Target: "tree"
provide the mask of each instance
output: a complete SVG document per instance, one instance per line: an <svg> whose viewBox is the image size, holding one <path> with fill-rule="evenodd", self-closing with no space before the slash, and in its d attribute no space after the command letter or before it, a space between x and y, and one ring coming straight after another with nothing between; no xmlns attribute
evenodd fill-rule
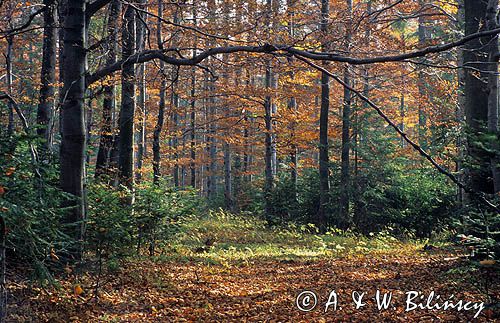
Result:
<svg viewBox="0 0 500 323"><path fill-rule="evenodd" d="M119 175L120 183L133 190L134 180L134 127L135 107L136 103L135 96L135 83L136 79L134 63L124 65L121 71L121 103L119 119ZM129 60L135 52L136 40L136 13L132 5L128 3L123 18L122 43L122 60Z"/></svg>
<svg viewBox="0 0 500 323"><path fill-rule="evenodd" d="M340 219L338 219L338 226L343 229L347 229L350 221L349 209L350 197L350 150L351 140L350 136L351 118L351 94L348 88L344 86L342 117L342 138L341 161L340 197ZM349 53L352 44L352 0L347 0L347 10L348 22L346 25L346 53ZM344 83L351 86L351 77L349 67L347 64L344 69Z"/></svg>
<svg viewBox="0 0 500 323"><path fill-rule="evenodd" d="M323 232L325 230L328 213L327 210L330 198L329 197L330 192L329 173L329 155L328 130L329 108L330 103L329 99L330 93L329 77L324 71L321 75L321 101L320 118L319 141L319 170L320 192L320 197L317 224ZM321 13L321 19L320 28L323 36L325 38L328 30L329 12L329 0L322 0ZM329 46L326 40L323 40L322 49L325 52L329 50Z"/></svg>
<svg viewBox="0 0 500 323"><path fill-rule="evenodd" d="M38 136L44 141L43 148L48 151L50 148L52 140L52 121L54 112L53 109L55 91L56 73L56 58L57 54L56 49L57 40L56 25L56 5L55 0L44 0L45 9L43 15L44 19L43 23L44 27L42 67L41 72L41 82L38 107L37 112Z"/></svg>
<svg viewBox="0 0 500 323"><path fill-rule="evenodd" d="M484 49L482 44L486 44L492 41L492 36L484 36L486 37L477 38L467 43L463 56L465 72L465 81L464 89L466 122L471 134L468 137L468 154L471 159L472 166L467 169L470 186L474 191L488 193L493 193L493 188L491 177L490 158L481 145L478 135L485 130L488 120L488 72L484 70L484 66L488 66L488 56L484 54ZM486 16L487 1L464 0L465 26L465 36L470 35L485 30L486 26L485 20Z"/></svg>
<svg viewBox="0 0 500 323"><path fill-rule="evenodd" d="M85 2L77 0L67 0L65 8L64 29L64 45L62 58L63 78L61 120L60 179L62 191L70 194L64 206L70 208L64 221L70 235L79 242L83 236L83 222L85 218L84 197L84 189L86 133L84 116L85 70L86 51L85 30ZM81 257L81 246L76 246L68 255L77 258Z"/></svg>

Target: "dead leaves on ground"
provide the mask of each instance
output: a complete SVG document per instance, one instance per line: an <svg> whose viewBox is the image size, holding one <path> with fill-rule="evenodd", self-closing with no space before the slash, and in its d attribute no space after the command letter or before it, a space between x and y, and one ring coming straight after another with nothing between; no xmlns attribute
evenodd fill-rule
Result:
<svg viewBox="0 0 500 323"><path fill-rule="evenodd" d="M216 321L249 322L261 321L272 322L315 322L378 321L397 322L468 321L474 314L454 311L433 311L423 310L408 312L398 303L395 310L379 311L370 299L366 307L356 310L349 297L354 290L374 294L376 290L392 291L397 302L401 303L405 292L413 290L428 292L433 290L438 294L448 297L454 293L457 298L478 301L485 298L468 283L452 283L445 273L450 269L458 266L460 258L451 258L449 253L444 252L436 254L421 253L413 256L383 254L303 261L256 261L243 265L224 266L187 262L172 262L154 263L150 261L131 262L118 274L105 276L98 300L92 298L93 281L90 276L81 278L80 284L61 281L62 289L46 291L37 288L31 288L25 284L10 283L9 318L14 321L89 322L167 322L171 321L200 322ZM313 290L319 297L319 304L324 304L333 288L339 295L340 310L324 312L324 306L318 306L315 310L305 313L299 311L295 305L295 297L303 290ZM485 316L481 315L478 321L488 321Z"/></svg>

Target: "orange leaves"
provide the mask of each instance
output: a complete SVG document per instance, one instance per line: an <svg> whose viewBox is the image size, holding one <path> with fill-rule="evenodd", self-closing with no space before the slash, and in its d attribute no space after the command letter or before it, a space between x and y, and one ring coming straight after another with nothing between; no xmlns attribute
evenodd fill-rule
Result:
<svg viewBox="0 0 500 323"><path fill-rule="evenodd" d="M15 172L16 168L14 167L11 167L7 168L5 172L5 176L10 176Z"/></svg>
<svg viewBox="0 0 500 323"><path fill-rule="evenodd" d="M82 295L84 291L80 284L76 284L73 289L74 294L77 296L78 296Z"/></svg>

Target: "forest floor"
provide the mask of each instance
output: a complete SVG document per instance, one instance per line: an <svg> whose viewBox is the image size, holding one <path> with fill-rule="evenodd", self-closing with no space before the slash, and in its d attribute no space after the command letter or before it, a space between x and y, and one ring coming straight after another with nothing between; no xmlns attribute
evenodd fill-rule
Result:
<svg viewBox="0 0 500 323"><path fill-rule="evenodd" d="M216 322L347 322L352 321L371 322L494 321L493 316L497 314L487 307L473 320L479 308L459 311L455 309L441 310L417 309L405 312L407 293L413 291L423 293L413 300L415 304L426 303L431 291L435 293L431 304L442 304L452 296L451 301L489 302L488 296L500 297L498 281L487 270L473 269L464 258L464 249L440 244L427 251L423 251L423 243L398 241L388 236L377 235L370 238L342 237L332 234L323 236L291 230L278 232L254 227L256 223L243 221L222 225L219 219L211 219L185 226L183 236L165 248L166 252L151 259L144 257L130 258L120 263L120 267L109 270L101 277L98 297L95 297L96 274L90 272L75 276L68 272L57 279L58 287L42 288L39 284L31 283L18 270L10 271L8 317L8 322ZM377 289L383 295L392 291L392 300L388 309L378 310L375 298ZM207 251L195 250L195 245L215 232L216 243ZM298 307L308 310L314 305L314 299L302 294L298 303L297 298L304 290L317 294L317 304L311 311L302 311ZM352 296L356 298L365 292L362 302L366 305L356 309ZM337 309L335 306L333 292L337 295Z"/></svg>

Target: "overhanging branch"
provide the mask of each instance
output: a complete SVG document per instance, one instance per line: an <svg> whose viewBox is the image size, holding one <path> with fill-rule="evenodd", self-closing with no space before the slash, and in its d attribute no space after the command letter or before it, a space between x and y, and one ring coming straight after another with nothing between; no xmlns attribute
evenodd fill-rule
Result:
<svg viewBox="0 0 500 323"><path fill-rule="evenodd" d="M448 177L453 182L468 193L475 197L489 208L500 214L500 208L485 198L484 194L473 190L469 187L461 182L458 178L439 164L424 150L415 142L408 137L406 133L399 128L382 110L381 108L357 90L347 84L341 79L333 73L303 57L297 56L297 58L312 67L326 74L331 77L345 88L358 96L363 101L373 108L384 121L390 126L409 144L435 168L442 174Z"/></svg>

